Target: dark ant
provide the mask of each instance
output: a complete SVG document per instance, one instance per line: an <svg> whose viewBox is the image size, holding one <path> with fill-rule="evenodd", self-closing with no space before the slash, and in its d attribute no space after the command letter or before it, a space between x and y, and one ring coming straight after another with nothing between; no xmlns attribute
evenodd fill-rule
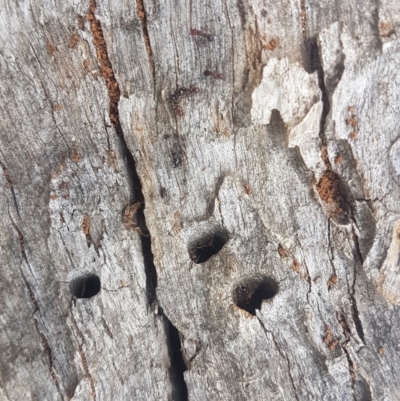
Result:
<svg viewBox="0 0 400 401"><path fill-rule="evenodd" d="M213 35L209 34L199 30L195 29L191 29L190 31L190 35L194 36L198 36L206 38L209 42L212 42L214 40Z"/></svg>
<svg viewBox="0 0 400 401"><path fill-rule="evenodd" d="M169 103L171 104L174 111L177 116L182 117L184 114L183 110L179 103L182 98L187 97L193 94L197 94L200 93L200 89L195 86L190 86L189 88L181 87L176 89L168 98Z"/></svg>
<svg viewBox="0 0 400 401"><path fill-rule="evenodd" d="M222 74L216 71L205 70L204 73L205 76L210 76L214 78L214 79L218 79L223 80L224 78Z"/></svg>

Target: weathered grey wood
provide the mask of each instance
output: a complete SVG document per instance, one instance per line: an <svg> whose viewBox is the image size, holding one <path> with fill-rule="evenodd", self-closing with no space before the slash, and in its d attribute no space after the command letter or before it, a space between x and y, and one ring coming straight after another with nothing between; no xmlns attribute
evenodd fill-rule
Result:
<svg viewBox="0 0 400 401"><path fill-rule="evenodd" d="M1 90L0 123L0 241L1 265L0 400L399 400L400 348L399 294L400 210L400 103L397 95L400 87L400 4L396 1L299 1L210 2L102 1L16 2L7 0L1 4L0 53ZM98 274L102 291L89 299L73 298L74 283L87 274ZM270 296L253 315L240 307L258 283L264 283ZM221 250L203 263L197 263L205 247L227 240Z"/></svg>

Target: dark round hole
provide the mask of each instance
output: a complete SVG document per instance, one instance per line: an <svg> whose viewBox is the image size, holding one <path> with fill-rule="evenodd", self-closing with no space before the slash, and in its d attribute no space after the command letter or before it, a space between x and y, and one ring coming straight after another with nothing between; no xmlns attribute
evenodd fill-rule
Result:
<svg viewBox="0 0 400 401"><path fill-rule="evenodd" d="M227 232L219 231L206 234L196 240L193 241L189 244L188 249L189 257L193 262L198 264L206 262L209 258L218 253L226 243L228 241L228 237Z"/></svg>
<svg viewBox="0 0 400 401"><path fill-rule="evenodd" d="M78 298L90 298L94 296L99 292L101 288L101 284L99 276L95 274L87 274L76 278L71 282L69 286L71 294Z"/></svg>
<svg viewBox="0 0 400 401"><path fill-rule="evenodd" d="M254 278L255 277L242 280L239 284L236 285L233 291L233 299L235 304L242 309L255 316L256 309L261 309L262 301L274 297L278 291L278 284L273 279L266 277L260 277Z"/></svg>

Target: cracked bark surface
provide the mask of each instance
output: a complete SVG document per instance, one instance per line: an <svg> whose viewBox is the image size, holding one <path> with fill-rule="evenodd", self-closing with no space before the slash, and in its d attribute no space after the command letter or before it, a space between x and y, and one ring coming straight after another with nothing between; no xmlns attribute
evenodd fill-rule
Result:
<svg viewBox="0 0 400 401"><path fill-rule="evenodd" d="M7 0L1 5L0 90L4 100L0 106L0 300L0 400L360 400L398 401L400 365L400 270L400 100L400 7L397 1L272 2L266 1L161 3L144 0L117 2L102 0L17 3ZM100 277L102 290L91 287L90 277Z"/></svg>

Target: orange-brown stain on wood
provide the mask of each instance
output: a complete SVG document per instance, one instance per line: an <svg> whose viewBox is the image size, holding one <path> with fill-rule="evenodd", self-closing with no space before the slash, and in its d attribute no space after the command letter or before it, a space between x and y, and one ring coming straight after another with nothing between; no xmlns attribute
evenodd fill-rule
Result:
<svg viewBox="0 0 400 401"><path fill-rule="evenodd" d="M328 281L327 280L327 285L329 289L335 284L337 283L338 279L339 278L335 275L333 275L333 277L332 275Z"/></svg>
<svg viewBox="0 0 400 401"><path fill-rule="evenodd" d="M348 109L348 113L349 115L345 122L347 126L351 128L351 131L349 135L350 138L353 139L357 138L358 134L358 122L355 111L355 107L353 106L349 106Z"/></svg>
<svg viewBox="0 0 400 401"><path fill-rule="evenodd" d="M333 172L328 170L322 175L317 185L318 193L320 197L323 201L327 203L333 203L340 194L339 189L340 181L338 175Z"/></svg>
<svg viewBox="0 0 400 401"><path fill-rule="evenodd" d="M85 235L86 236L90 235L90 231L91 219L89 215L85 214L82 221L82 229Z"/></svg>
<svg viewBox="0 0 400 401"><path fill-rule="evenodd" d="M77 149L73 148L71 151L71 160L76 163L81 159L79 158L81 158L79 153Z"/></svg>
<svg viewBox="0 0 400 401"><path fill-rule="evenodd" d="M253 192L249 184L247 183L245 183L244 186L245 191L248 196L252 196L253 194Z"/></svg>
<svg viewBox="0 0 400 401"><path fill-rule="evenodd" d="M390 22L381 21L378 28L379 30L379 35L383 37L388 37L392 35L395 31L395 30L392 23Z"/></svg>
<svg viewBox="0 0 400 401"><path fill-rule="evenodd" d="M153 80L154 83L155 81L155 66L154 59L151 46L150 39L147 26L147 18L143 2L143 0L136 0L137 15L138 15L141 24L144 42L149 61L151 71Z"/></svg>
<svg viewBox="0 0 400 401"><path fill-rule="evenodd" d="M278 38L272 38L269 42L263 45L263 49L265 50L269 50L273 51L274 50L278 47L279 47L280 43L280 39Z"/></svg>
<svg viewBox="0 0 400 401"><path fill-rule="evenodd" d="M334 160L335 164L339 165L340 164L342 163L343 159L343 158L339 153L335 158Z"/></svg>
<svg viewBox="0 0 400 401"><path fill-rule="evenodd" d="M90 69L90 61L86 59L83 61L84 70L85 69L87 71L91 70Z"/></svg>
<svg viewBox="0 0 400 401"><path fill-rule="evenodd" d="M281 259L285 259L287 257L287 253L284 247L280 244L279 243L277 251Z"/></svg>
<svg viewBox="0 0 400 401"><path fill-rule="evenodd" d="M325 330L325 334L323 338L323 342L327 345L330 350L333 351L336 347L338 343L338 340L334 338L333 333L330 327L328 326L326 326Z"/></svg>
<svg viewBox="0 0 400 401"><path fill-rule="evenodd" d="M121 128L119 120L118 104L120 96L120 90L108 56L106 43L103 34L100 22L95 16L96 2L95 0L90 0L89 5L89 12L86 16L86 20L89 21L93 39L93 43L96 49L96 53L100 66L100 74L105 81L107 87L110 100L109 105L109 112L110 120L115 127L118 135L121 135Z"/></svg>
<svg viewBox="0 0 400 401"><path fill-rule="evenodd" d="M317 191L320 198L323 202L327 213L329 217L341 223L348 223L348 208L347 203L345 198L341 192L341 183L340 178L334 171L328 170L324 172L316 186Z"/></svg>
<svg viewBox="0 0 400 401"><path fill-rule="evenodd" d="M47 42L46 46L47 54L51 56L55 54L56 50L55 46L50 42Z"/></svg>
<svg viewBox="0 0 400 401"><path fill-rule="evenodd" d="M79 40L79 35L76 33L74 33L74 34L70 36L68 44L68 46L70 49L74 49L76 46Z"/></svg>
<svg viewBox="0 0 400 401"><path fill-rule="evenodd" d="M297 259L293 259L292 267L293 271L294 271L298 274L300 274L301 268L301 266L298 260Z"/></svg>

